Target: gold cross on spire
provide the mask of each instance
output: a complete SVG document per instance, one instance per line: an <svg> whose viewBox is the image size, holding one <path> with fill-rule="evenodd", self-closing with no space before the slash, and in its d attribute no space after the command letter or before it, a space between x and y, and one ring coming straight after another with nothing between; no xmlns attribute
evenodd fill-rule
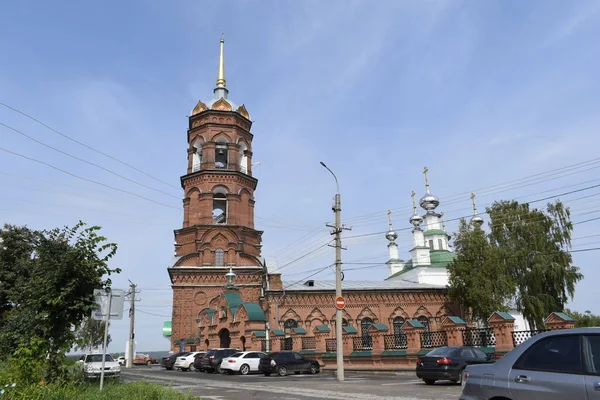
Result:
<svg viewBox="0 0 600 400"><path fill-rule="evenodd" d="M219 59L218 74L216 84L217 87L226 87L225 71L224 58L224 44L223 33L220 40L220 52Z"/></svg>
<svg viewBox="0 0 600 400"><path fill-rule="evenodd" d="M388 213L387 211L388 217L388 221L389 231L392 231L392 216L391 218L392 213L391 210L388 209Z"/></svg>
<svg viewBox="0 0 600 400"><path fill-rule="evenodd" d="M477 215L477 210L475 200L476 195L473 193L471 193L470 199L472 200L473 214L474 216Z"/></svg>
<svg viewBox="0 0 600 400"><path fill-rule="evenodd" d="M413 213L416 213L416 209L417 209L415 200L415 196L416 194L414 190L411 193L413 208Z"/></svg>
<svg viewBox="0 0 600 400"><path fill-rule="evenodd" d="M426 192L429 193L429 186L428 177L427 172L428 174L428 169L425 165L423 173L424 175L426 186Z"/></svg>

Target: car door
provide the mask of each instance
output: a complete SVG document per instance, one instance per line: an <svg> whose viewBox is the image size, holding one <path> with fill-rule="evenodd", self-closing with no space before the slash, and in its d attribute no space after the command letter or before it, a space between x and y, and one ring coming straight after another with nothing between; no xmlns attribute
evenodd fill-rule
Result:
<svg viewBox="0 0 600 400"><path fill-rule="evenodd" d="M305 372L309 370L310 366L310 360L307 359L302 355L298 353L294 352L293 354L294 356L296 367L295 371L301 372Z"/></svg>
<svg viewBox="0 0 600 400"><path fill-rule="evenodd" d="M258 353L253 352L249 352L251 353L246 354L243 359L243 363L248 364L249 367L252 372L258 371L258 366L260 358L259 359Z"/></svg>
<svg viewBox="0 0 600 400"><path fill-rule="evenodd" d="M542 400L587 399L580 335L563 335L547 337L536 342L522 354L509 371L508 382L510 393L515 400Z"/></svg>
<svg viewBox="0 0 600 400"><path fill-rule="evenodd" d="M600 400L600 335L589 334L584 336L583 345L584 355L584 359L586 366L586 371L585 382L587 394L589 400Z"/></svg>

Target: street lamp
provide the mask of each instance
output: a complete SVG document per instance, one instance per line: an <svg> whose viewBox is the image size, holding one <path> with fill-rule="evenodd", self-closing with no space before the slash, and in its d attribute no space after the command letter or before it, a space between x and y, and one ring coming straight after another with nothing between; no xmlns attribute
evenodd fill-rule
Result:
<svg viewBox="0 0 600 400"><path fill-rule="evenodd" d="M341 284L342 278L341 263L341 252L342 248L341 243L341 233L342 229L341 220L341 197L339 189L339 183L337 177L329 167L321 161L320 164L330 172L334 178L336 183L336 191L333 210L335 214L335 226L327 225L334 228L332 234L335 234L335 241L336 255L335 259L336 283L336 299L342 296L342 291ZM344 375L342 329L342 309L337 307L336 308L336 348L337 370L337 381L344 381Z"/></svg>

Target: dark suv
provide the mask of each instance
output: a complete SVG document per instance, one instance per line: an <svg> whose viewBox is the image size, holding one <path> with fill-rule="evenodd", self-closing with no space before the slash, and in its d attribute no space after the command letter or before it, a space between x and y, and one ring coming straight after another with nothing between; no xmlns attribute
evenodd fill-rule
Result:
<svg viewBox="0 0 600 400"><path fill-rule="evenodd" d="M236 348L219 348L209 350L204 356L201 362L201 366L204 371L209 372L213 372L222 373L220 366L222 359L230 356L240 350Z"/></svg>
<svg viewBox="0 0 600 400"><path fill-rule="evenodd" d="M174 353L162 358L161 364L164 367L168 370L172 370L177 357L184 356L190 353L188 352L177 352L179 353Z"/></svg>
<svg viewBox="0 0 600 400"><path fill-rule="evenodd" d="M315 360L306 358L302 355L296 352L284 351L286 352L276 352L270 353L259 361L259 372L260 372L267 376L274 372L280 376L284 376L291 372L298 373L306 373L315 374L320 372L320 364Z"/></svg>

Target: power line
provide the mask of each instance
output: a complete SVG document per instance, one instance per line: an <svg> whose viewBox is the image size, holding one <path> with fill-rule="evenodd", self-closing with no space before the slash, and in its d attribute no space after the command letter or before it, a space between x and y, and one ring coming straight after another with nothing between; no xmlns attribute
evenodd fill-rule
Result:
<svg viewBox="0 0 600 400"><path fill-rule="evenodd" d="M181 189L176 186L161 180L149 174L144 171L133 166L110 155L103 152L83 143L53 128L41 121L23 111L20 110L4 103L0 102L0 105L5 107L26 117L52 131L69 140L86 148L104 156L115 161L136 171L143 174L148 177L156 181L176 189Z"/></svg>

